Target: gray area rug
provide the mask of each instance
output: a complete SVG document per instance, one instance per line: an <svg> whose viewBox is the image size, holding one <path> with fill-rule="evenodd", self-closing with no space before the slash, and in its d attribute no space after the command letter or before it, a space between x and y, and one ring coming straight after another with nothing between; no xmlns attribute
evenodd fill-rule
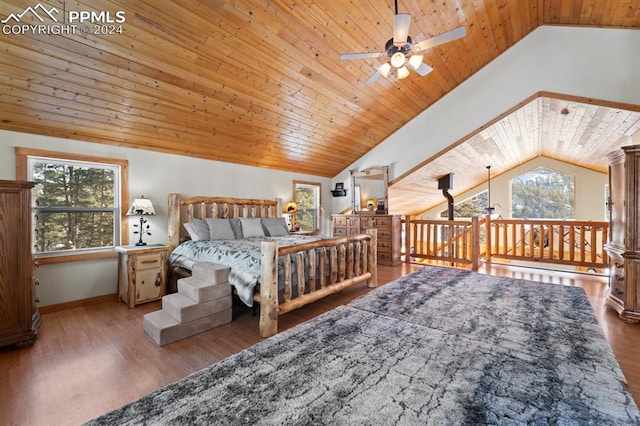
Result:
<svg viewBox="0 0 640 426"><path fill-rule="evenodd" d="M89 424L229 424L297 425L320 424L431 424L435 425L522 424L603 425L640 424L640 414L630 395L623 389L623 376L582 289L496 277L447 268L425 267L332 311L286 331L95 420Z"/></svg>

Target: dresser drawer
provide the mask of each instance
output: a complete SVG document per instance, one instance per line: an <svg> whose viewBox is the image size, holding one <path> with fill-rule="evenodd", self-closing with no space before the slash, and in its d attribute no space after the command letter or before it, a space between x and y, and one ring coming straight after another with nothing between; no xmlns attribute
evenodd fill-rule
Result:
<svg viewBox="0 0 640 426"><path fill-rule="evenodd" d="M389 250L377 250L377 254L378 260L386 261L390 261L391 259L391 254Z"/></svg>
<svg viewBox="0 0 640 426"><path fill-rule="evenodd" d="M376 227L375 218L369 217L363 217L360 221L360 226L363 231L367 230L368 229L372 229Z"/></svg>
<svg viewBox="0 0 640 426"><path fill-rule="evenodd" d="M375 223L376 227L380 228L381 227L390 228L391 226L391 218L389 217L377 217L379 218L375 218Z"/></svg>
<svg viewBox="0 0 640 426"><path fill-rule="evenodd" d="M622 259L615 259L612 265L610 275L610 292L612 296L618 299L623 300L626 292L626 284L625 271L624 264Z"/></svg>
<svg viewBox="0 0 640 426"><path fill-rule="evenodd" d="M342 216L333 216L333 220L334 226L346 226L347 224L347 222L346 217Z"/></svg>
<svg viewBox="0 0 640 426"><path fill-rule="evenodd" d="M391 245L391 240L389 239L382 239L378 238L377 243L378 250L384 249L385 250L390 251Z"/></svg>
<svg viewBox="0 0 640 426"><path fill-rule="evenodd" d="M348 227L352 227L359 228L360 226L360 218L356 215L352 215L354 216L350 216L346 217L346 223Z"/></svg>
<svg viewBox="0 0 640 426"><path fill-rule="evenodd" d="M346 236L347 234L347 230L346 226L334 226L333 234L337 237L342 236Z"/></svg>
<svg viewBox="0 0 640 426"><path fill-rule="evenodd" d="M392 234L391 230L385 229L378 229L377 233L379 241L380 240L391 240Z"/></svg>
<svg viewBox="0 0 640 426"><path fill-rule="evenodd" d="M142 254L136 256L135 265L136 270L153 269L157 269L161 264L161 253L151 253L149 254Z"/></svg>

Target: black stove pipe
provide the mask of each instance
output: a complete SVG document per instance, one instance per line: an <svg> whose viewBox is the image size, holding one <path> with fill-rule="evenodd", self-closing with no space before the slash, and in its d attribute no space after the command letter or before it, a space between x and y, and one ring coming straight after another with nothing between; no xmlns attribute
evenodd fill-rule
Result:
<svg viewBox="0 0 640 426"><path fill-rule="evenodd" d="M448 216L448 220L453 220L454 216L454 199L452 195L447 190L452 189L453 179L453 173L448 173L450 174L445 175L438 179L438 189L442 189L443 195L447 198Z"/></svg>

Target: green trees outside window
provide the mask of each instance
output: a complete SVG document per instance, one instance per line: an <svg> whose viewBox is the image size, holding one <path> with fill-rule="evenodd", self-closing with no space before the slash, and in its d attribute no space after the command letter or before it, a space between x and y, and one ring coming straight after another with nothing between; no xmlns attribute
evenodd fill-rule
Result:
<svg viewBox="0 0 640 426"><path fill-rule="evenodd" d="M512 203L512 218L569 219L574 219L574 176L569 174L540 166L513 179L511 183Z"/></svg>
<svg viewBox="0 0 640 426"><path fill-rule="evenodd" d="M34 247L36 253L60 252L112 247L119 244L119 166L113 165L86 163L47 158L29 157L29 167L30 179L37 184L33 207L35 228Z"/></svg>
<svg viewBox="0 0 640 426"><path fill-rule="evenodd" d="M316 231L319 227L318 223L319 219L320 193L320 185L313 183L306 183L294 182L295 201L298 207L298 211L296 214L296 224L300 229L302 231Z"/></svg>

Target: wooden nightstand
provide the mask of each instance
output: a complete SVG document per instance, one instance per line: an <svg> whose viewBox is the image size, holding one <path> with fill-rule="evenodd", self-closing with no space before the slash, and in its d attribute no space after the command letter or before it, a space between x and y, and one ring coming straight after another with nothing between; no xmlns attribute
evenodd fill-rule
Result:
<svg viewBox="0 0 640 426"><path fill-rule="evenodd" d="M118 289L119 299L127 304L130 309L138 304L160 299L166 294L167 259L170 249L168 245L152 244L145 246L119 246L115 248L118 253Z"/></svg>

